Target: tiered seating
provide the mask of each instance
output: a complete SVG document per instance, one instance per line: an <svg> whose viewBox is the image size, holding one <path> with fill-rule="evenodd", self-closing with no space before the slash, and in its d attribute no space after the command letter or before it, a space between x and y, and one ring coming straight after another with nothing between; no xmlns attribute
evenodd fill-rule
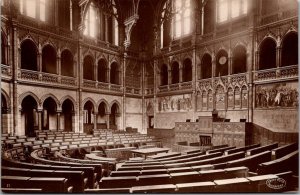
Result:
<svg viewBox="0 0 300 195"><path fill-rule="evenodd" d="M106 131L96 131L98 138L91 135L58 131L37 132L37 138L29 138L6 135L2 142L6 147L3 153L2 164L2 189L9 192L56 192L119 193L169 192L174 193L197 192L280 192L294 189L296 184L293 175L298 175L298 170L289 167L297 167L298 155L296 144L279 147L277 143L262 146L258 144L237 148L226 145L218 146L207 151L195 150L182 153L171 152L164 154L153 155L146 159L137 159L126 161L118 166L116 171L116 158L105 157L107 151L120 149L125 151L136 147L152 147L154 138L136 133L130 133ZM280 178L291 183L281 189L270 189L266 184L267 180Z"/></svg>

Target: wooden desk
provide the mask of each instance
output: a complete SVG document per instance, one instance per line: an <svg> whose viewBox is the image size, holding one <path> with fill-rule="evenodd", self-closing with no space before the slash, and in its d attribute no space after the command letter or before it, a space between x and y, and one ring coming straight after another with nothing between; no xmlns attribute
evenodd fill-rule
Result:
<svg viewBox="0 0 300 195"><path fill-rule="evenodd" d="M131 150L133 157L136 157L136 155L143 155L146 160L147 156L151 155L155 155L155 154L168 152L171 149L167 148L143 148L145 149L141 149Z"/></svg>

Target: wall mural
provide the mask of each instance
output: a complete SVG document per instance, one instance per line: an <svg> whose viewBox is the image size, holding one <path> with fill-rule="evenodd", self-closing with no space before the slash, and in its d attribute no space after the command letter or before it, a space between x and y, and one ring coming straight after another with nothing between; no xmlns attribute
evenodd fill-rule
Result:
<svg viewBox="0 0 300 195"><path fill-rule="evenodd" d="M256 108L260 108L285 107L297 107L298 105L298 84L297 82L293 82L291 83L280 83L272 84L260 85L256 86L255 105Z"/></svg>
<svg viewBox="0 0 300 195"><path fill-rule="evenodd" d="M186 94L182 95L170 96L165 97L161 97L157 99L158 103L158 112L173 112L188 111L192 109L192 101L191 94Z"/></svg>

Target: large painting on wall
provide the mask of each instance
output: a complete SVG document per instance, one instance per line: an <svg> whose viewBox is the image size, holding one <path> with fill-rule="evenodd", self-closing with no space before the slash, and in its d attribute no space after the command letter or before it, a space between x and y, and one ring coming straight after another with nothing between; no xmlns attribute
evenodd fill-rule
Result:
<svg viewBox="0 0 300 195"><path fill-rule="evenodd" d="M298 83L296 82L287 82L283 83L278 83L262 85L257 85L256 87L255 102L255 107L258 108L267 108L288 107L297 107L298 105Z"/></svg>
<svg viewBox="0 0 300 195"><path fill-rule="evenodd" d="M192 99L191 94L183 94L185 95L181 95L171 96L161 97L157 99L157 103L158 107L157 107L158 112L183 112L188 111L192 109Z"/></svg>

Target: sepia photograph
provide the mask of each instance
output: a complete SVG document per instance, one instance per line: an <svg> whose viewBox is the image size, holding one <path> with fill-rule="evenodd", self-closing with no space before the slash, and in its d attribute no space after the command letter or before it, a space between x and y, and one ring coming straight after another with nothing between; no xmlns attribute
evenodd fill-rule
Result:
<svg viewBox="0 0 300 195"><path fill-rule="evenodd" d="M0 0L1 8L1 187L1 193L16 194L145 194L171 194L272 193L299 194L299 99L298 68L298 0Z"/></svg>

